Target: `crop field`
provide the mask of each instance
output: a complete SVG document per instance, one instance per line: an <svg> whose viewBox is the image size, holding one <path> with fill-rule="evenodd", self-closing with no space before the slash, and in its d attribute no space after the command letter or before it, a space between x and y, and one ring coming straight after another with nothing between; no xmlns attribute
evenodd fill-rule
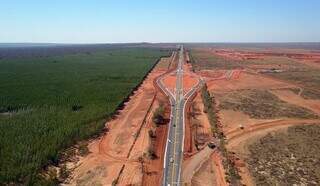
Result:
<svg viewBox="0 0 320 186"><path fill-rule="evenodd" d="M285 132L277 132L274 134L268 134L253 144L249 146L251 156L247 159L249 167L257 185L317 185L320 181L320 170L319 166L320 152L319 148L320 144L320 127L316 125L309 126L299 126L291 127Z"/></svg>
<svg viewBox="0 0 320 186"><path fill-rule="evenodd" d="M237 111L241 111L253 118L260 119L269 119L282 117L305 118L318 118L318 116L311 111L301 107L287 103L281 100L277 97L271 93L265 90L244 90L242 91L236 91L229 93L225 94L221 99L221 103L220 108L223 109L229 109Z"/></svg>
<svg viewBox="0 0 320 186"><path fill-rule="evenodd" d="M152 48L116 48L82 53L43 57L15 58L3 58L0 63L0 183L18 182L23 183L33 183L39 170L49 163L57 163L60 150L73 144L78 140L84 139L98 133L104 127L105 121L113 115L118 107L141 81L147 73L161 56L166 56L170 55L169 51Z"/></svg>

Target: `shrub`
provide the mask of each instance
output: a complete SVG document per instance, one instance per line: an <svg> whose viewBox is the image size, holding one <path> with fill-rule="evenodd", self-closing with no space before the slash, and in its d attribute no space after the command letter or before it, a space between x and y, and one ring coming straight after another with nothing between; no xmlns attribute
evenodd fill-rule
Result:
<svg viewBox="0 0 320 186"><path fill-rule="evenodd" d="M153 122L157 125L165 123L164 111L164 107L163 104L159 104L161 105L154 111L153 116Z"/></svg>

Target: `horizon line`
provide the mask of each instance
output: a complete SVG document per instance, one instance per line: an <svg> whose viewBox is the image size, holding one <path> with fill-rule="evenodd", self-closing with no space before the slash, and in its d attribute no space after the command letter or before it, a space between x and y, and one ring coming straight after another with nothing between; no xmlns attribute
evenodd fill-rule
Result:
<svg viewBox="0 0 320 186"><path fill-rule="evenodd" d="M73 42L47 42L0 42L0 44L50 44L55 45L53 44L64 45L70 45L75 44L73 45L82 44L89 44L87 45L96 44L200 44L198 43L203 44L269 44L267 43L274 44L283 44L290 43L294 44L297 43L297 44L302 43L316 43L320 44L320 41L276 41L272 42L268 41L253 41L255 42L250 41L234 42L230 41L218 42L146 42L142 41L140 42Z"/></svg>

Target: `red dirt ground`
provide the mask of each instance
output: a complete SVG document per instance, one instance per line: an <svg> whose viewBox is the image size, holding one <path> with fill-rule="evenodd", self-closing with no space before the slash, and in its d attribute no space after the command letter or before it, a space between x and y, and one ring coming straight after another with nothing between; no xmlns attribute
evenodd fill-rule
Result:
<svg viewBox="0 0 320 186"><path fill-rule="evenodd" d="M203 111L203 105L201 96L198 92L194 97L193 101L187 104L186 113L186 123L184 151L184 167L182 173L184 175L189 175L187 180L182 180L186 183L192 182L193 183L198 183L195 185L206 185L209 183L218 183L218 185L226 185L225 183L222 163L220 159L218 154L214 153L210 156L211 161L211 167L215 171L212 173L210 168L203 168L202 161L197 161L201 159L196 158L201 154L206 145L203 145L199 152L195 147L195 140L204 137L204 143L210 142L211 138L211 128L207 116ZM184 82L187 81L184 85L184 88L187 88L197 82L198 75L192 73L190 65L184 65L184 70L186 74L184 77ZM218 180L212 180L207 177L208 180L202 180L203 176L200 179L192 178L190 182L190 173L193 178L195 174L200 175L216 175ZM199 126L195 127L193 125L193 120L198 120ZM193 119L191 116L191 111L195 115ZM192 160L195 158L196 162ZM221 177L217 175L222 174ZM188 167L186 164L189 162ZM188 170L192 167L192 170Z"/></svg>
<svg viewBox="0 0 320 186"><path fill-rule="evenodd" d="M232 49L221 49L217 50L213 50L213 54L229 59L234 60L242 60L240 61L251 59L263 59L265 55L264 54L253 52L255 53L244 51L240 51Z"/></svg>
<svg viewBox="0 0 320 186"><path fill-rule="evenodd" d="M266 57L274 56L279 57L286 57L297 60L299 62L316 67L320 68L320 52L318 51L314 52L306 50L283 49L279 49L276 51L271 49L271 50L266 49L257 51L242 50L226 49L212 49L212 53L219 56L223 57L227 59L245 61L243 60L258 59L262 59L262 60Z"/></svg>
<svg viewBox="0 0 320 186"><path fill-rule="evenodd" d="M161 185L162 175L163 171L163 167L164 153L166 144L167 134L167 125L161 125L158 127L156 127L156 137L154 145L155 153L157 157L157 158L152 160L148 158L144 160L144 165L142 168L143 176L142 181L142 185L148 186L151 185ZM170 112L170 108L169 104L168 99L162 91L158 87L154 80L154 86L158 93L157 96L156 102L152 112L151 113L158 107L159 103L161 103L165 105L165 112L166 118L169 118ZM168 64L167 71L168 72L172 71L176 65L177 61L177 55L175 51L172 56L171 60ZM148 129L155 128L152 120L151 116L147 122ZM149 137L150 139L149 134L145 134ZM162 74L163 77L166 74Z"/></svg>
<svg viewBox="0 0 320 186"><path fill-rule="evenodd" d="M186 71L183 76L183 85L184 93L186 93L194 86L198 83L198 78L194 75L187 71ZM163 78L162 81L165 86L175 95L176 83L176 74L177 73L173 72Z"/></svg>
<svg viewBox="0 0 320 186"><path fill-rule="evenodd" d="M221 92L238 90L245 89L253 89L251 88L260 89L272 89L287 88L291 88L296 87L296 86L280 81L271 78L260 76L262 75L245 72L244 72L237 78L239 79L232 79L230 80L226 79L210 81L207 82L208 88L210 91Z"/></svg>
<svg viewBox="0 0 320 186"><path fill-rule="evenodd" d="M150 140L148 135L148 131L150 127L150 119L152 116L152 112L159 100L156 89L154 87L154 79L167 70L170 60L164 59L159 62L157 67L151 72L141 86L130 99L130 100L116 118L106 123L106 127L110 130L100 138L92 141L88 146L90 154L83 158L75 165L76 167L66 185L111 185L114 180L119 176L119 185L127 185L131 184L136 185L141 185L144 176L143 171L144 167L139 159L145 156L149 146ZM159 139L164 137L162 133L166 134L166 125L156 130L159 137ZM151 166L145 166L149 169L155 168L159 175L162 170L156 165L162 163L152 162ZM159 146L156 153L159 154L160 160L161 162L161 153L161 140L157 140L156 146ZM146 161L144 165L148 165L150 162ZM121 175L120 173L121 169L123 169Z"/></svg>
<svg viewBox="0 0 320 186"><path fill-rule="evenodd" d="M294 84L274 78L270 78L264 75L255 73L250 69L247 69L236 75L227 71L219 70L203 70L197 73L200 75L206 80L209 91L214 93L217 98L227 92L248 89L258 89L269 90L281 99L286 102L307 108L319 114L319 105L318 100L307 100L286 89L291 88L299 88L299 85ZM241 153L238 149L242 146L248 144L248 140L255 140L254 138L260 135L263 135L271 131L278 130L294 125L320 123L320 120L284 119L261 120L251 118L243 113L230 110L221 110L219 113L220 120L223 127L223 130L227 137L227 148L232 151L235 150L240 159L236 161L236 164L239 168L243 184L248 185L254 185L252 178L244 162L242 161L243 157ZM212 55L218 55L228 59L236 60L240 61L250 59L258 59L262 60L267 57L274 56L279 56L288 57L302 63L318 67L320 54L319 52L313 53L303 50L298 51L292 50L280 50L276 52L273 50L269 50L249 51L251 50L242 51L230 49L225 50L205 49L212 53ZM194 178L196 185L208 185L208 181L204 175L210 175L208 165L201 169L195 174ZM221 164L220 168L218 165L213 169L217 180L220 180L220 183L225 184L223 168L219 154L215 154L215 161ZM244 130L239 129L239 123L244 124Z"/></svg>
<svg viewBox="0 0 320 186"><path fill-rule="evenodd" d="M291 126L299 125L312 124L320 124L320 120L296 119L288 119L284 120L280 120L269 122L262 123L254 125L247 127L243 130L236 129L228 132L226 134L228 144L227 147L230 150L236 151L237 155L242 159L246 158L248 156L247 147L249 144L255 141L259 138L273 131L285 129ZM252 178L246 164L244 162L243 165L239 166L240 170L240 175L242 178L242 183L246 185L254 185Z"/></svg>
<svg viewBox="0 0 320 186"><path fill-rule="evenodd" d="M162 125L158 127L156 127L156 137L154 147L157 158L153 160L149 159L150 158L145 159L143 170L143 179L142 185L160 185L162 176L163 166L164 153L166 144L167 134L167 125ZM158 103L160 102L165 103L166 100L167 102L167 98L159 92L158 97ZM166 117L169 118L170 110L169 111L170 107L167 103L165 107L166 109ZM148 120L148 125L150 125L150 129L153 124L152 118L151 116L149 122ZM157 108L157 106L154 107Z"/></svg>
<svg viewBox="0 0 320 186"><path fill-rule="evenodd" d="M197 144L199 150L200 150L206 147L208 142L212 140L211 127L208 119L206 113L204 113L204 106L202 100L201 95L199 92L194 95L194 99L186 105L186 114L187 112L185 123L186 121L186 125L185 136L186 136L184 150L184 157L186 160L192 156L196 153L199 152L196 147Z"/></svg>
<svg viewBox="0 0 320 186"><path fill-rule="evenodd" d="M176 73L174 72L172 73L171 73L166 76L162 79L163 84L173 93L175 92L176 84Z"/></svg>
<svg viewBox="0 0 320 186"><path fill-rule="evenodd" d="M195 147L194 140L193 126L191 125L192 121L191 123L190 111L192 103L194 99L198 93L195 93L189 100L186 105L185 112L186 112L185 119L185 131L184 150L185 154L184 158L186 158L186 154L187 155L191 153L194 153ZM196 86L199 81L199 77L194 73L191 71L191 67L190 64L186 63L185 62L183 67L184 71L183 80L183 84L184 94L185 94L192 89L192 87Z"/></svg>
<svg viewBox="0 0 320 186"><path fill-rule="evenodd" d="M187 70L186 72L183 76L183 86L184 92L185 94L192 89L192 87L196 86L197 82L198 84L199 78L197 77L189 71L189 73Z"/></svg>

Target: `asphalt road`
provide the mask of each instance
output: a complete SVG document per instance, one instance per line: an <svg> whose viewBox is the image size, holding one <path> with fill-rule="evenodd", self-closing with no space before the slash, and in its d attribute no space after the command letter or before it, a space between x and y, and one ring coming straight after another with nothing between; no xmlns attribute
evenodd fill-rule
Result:
<svg viewBox="0 0 320 186"><path fill-rule="evenodd" d="M188 99L191 95L195 93L199 84L192 89L185 95L183 91L183 74L184 52L183 46L181 46L179 54L179 61L178 66L176 72L177 78L176 83L175 94L172 94L161 82L161 80L156 81L160 87L169 97L171 105L171 116L168 130L168 134L166 148L165 152L164 165L163 179L162 183L166 186L181 185L181 166L183 157L184 139L184 128L185 130L184 121L184 115L185 105Z"/></svg>

